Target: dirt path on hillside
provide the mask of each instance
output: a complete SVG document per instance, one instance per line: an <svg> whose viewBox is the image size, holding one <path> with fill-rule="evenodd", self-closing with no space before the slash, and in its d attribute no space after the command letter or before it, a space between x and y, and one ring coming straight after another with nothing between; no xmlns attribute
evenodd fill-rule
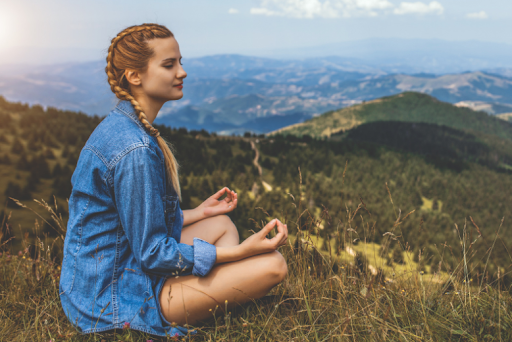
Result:
<svg viewBox="0 0 512 342"><path fill-rule="evenodd" d="M254 141L250 140L251 147L255 152L255 157L253 161L253 164L257 167L258 171L262 184L267 192L272 190L272 186L263 180L262 175L262 168L259 163L258 161L259 159L259 152Z"/></svg>

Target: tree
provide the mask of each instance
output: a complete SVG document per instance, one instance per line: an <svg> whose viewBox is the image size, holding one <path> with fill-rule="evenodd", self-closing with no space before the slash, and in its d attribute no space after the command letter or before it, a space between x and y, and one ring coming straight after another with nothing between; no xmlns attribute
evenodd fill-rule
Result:
<svg viewBox="0 0 512 342"><path fill-rule="evenodd" d="M11 160L8 154L4 154L6 155L0 156L0 164L9 165L11 164Z"/></svg>
<svg viewBox="0 0 512 342"><path fill-rule="evenodd" d="M9 182L6 190L4 193L8 199L10 197L19 200L27 200L31 198L30 190L27 186L22 189L19 185L15 183ZM17 204L13 201L9 199L7 203L7 206L11 208L18 208Z"/></svg>
<svg viewBox="0 0 512 342"><path fill-rule="evenodd" d="M72 190L72 187L70 179L68 176L63 176L56 178L54 182L53 183L53 187L55 191L55 195L62 198L69 198L70 195Z"/></svg>
<svg viewBox="0 0 512 342"><path fill-rule="evenodd" d="M33 175L38 178L50 178L51 176L50 170L47 162L43 155L38 155L33 158L30 163L30 170Z"/></svg>
<svg viewBox="0 0 512 342"><path fill-rule="evenodd" d="M24 152L25 150L24 146L23 145L20 140L16 137L13 142L11 149L11 153L16 154L20 154Z"/></svg>
<svg viewBox="0 0 512 342"><path fill-rule="evenodd" d="M41 149L41 145L38 142L35 136L36 135L31 135L31 137L29 139L28 144L27 146L29 150L36 152L40 150Z"/></svg>
<svg viewBox="0 0 512 342"><path fill-rule="evenodd" d="M58 163L57 162L52 172L52 178L56 178L60 177L63 173L63 171L61 165Z"/></svg>
<svg viewBox="0 0 512 342"><path fill-rule="evenodd" d="M67 158L70 152L69 147L69 145L68 144L64 144L64 148L61 154L62 159L63 158Z"/></svg>
<svg viewBox="0 0 512 342"><path fill-rule="evenodd" d="M28 171L30 170L30 164L24 151L23 151L20 156L16 165L17 170Z"/></svg>
<svg viewBox="0 0 512 342"><path fill-rule="evenodd" d="M53 152L50 148L47 147L43 153L44 158L53 160L54 158L55 160L55 156Z"/></svg>

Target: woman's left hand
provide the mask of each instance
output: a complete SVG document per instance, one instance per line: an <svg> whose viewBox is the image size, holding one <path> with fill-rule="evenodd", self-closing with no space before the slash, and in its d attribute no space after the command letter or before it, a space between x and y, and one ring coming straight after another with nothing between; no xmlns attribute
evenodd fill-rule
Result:
<svg viewBox="0 0 512 342"><path fill-rule="evenodd" d="M226 187L225 187L204 201L198 208L202 211L205 218L225 214L235 209L237 205L237 194L233 191ZM223 200L219 200L226 192L226 196Z"/></svg>

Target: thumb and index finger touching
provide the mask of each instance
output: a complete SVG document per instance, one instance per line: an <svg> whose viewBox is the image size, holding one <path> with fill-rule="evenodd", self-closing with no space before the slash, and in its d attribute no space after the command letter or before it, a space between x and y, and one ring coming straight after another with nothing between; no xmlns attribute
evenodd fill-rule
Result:
<svg viewBox="0 0 512 342"><path fill-rule="evenodd" d="M273 219L273 220L269 222L266 226L263 227L261 231L260 231L263 236L265 236L271 232L276 225L278 233L269 241L274 242L278 241L280 242L284 240L287 236L287 226L277 219Z"/></svg>

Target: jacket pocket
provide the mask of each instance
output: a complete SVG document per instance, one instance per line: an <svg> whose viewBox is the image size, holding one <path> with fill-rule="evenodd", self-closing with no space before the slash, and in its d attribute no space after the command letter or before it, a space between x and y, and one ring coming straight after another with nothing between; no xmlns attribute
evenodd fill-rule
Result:
<svg viewBox="0 0 512 342"><path fill-rule="evenodd" d="M164 204L165 212L164 210L165 217L165 221L168 231L168 235L171 236L172 234L173 226L176 218L177 212L178 197L175 195L168 195L164 196Z"/></svg>

